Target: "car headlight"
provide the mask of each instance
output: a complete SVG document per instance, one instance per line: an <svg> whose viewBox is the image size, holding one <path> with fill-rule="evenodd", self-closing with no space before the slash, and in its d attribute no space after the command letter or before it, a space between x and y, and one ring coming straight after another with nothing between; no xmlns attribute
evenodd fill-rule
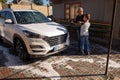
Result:
<svg viewBox="0 0 120 80"><path fill-rule="evenodd" d="M42 38L44 37L39 34L35 33L25 30L23 30L23 32L27 37L32 38Z"/></svg>

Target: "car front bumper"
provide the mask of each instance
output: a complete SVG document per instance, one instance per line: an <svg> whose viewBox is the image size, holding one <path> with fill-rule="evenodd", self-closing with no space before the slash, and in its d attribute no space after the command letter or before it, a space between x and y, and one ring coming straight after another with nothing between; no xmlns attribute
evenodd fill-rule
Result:
<svg viewBox="0 0 120 80"><path fill-rule="evenodd" d="M59 43L56 41L55 40L57 39L50 40L52 41L52 45L50 41L47 41L43 39L28 39L27 42L27 47L26 45L28 53L32 56L46 56L54 54L62 51L68 47L69 45L69 41L70 43L69 39L69 35L68 35L65 40L66 41L63 41ZM62 36L61 38L63 38Z"/></svg>

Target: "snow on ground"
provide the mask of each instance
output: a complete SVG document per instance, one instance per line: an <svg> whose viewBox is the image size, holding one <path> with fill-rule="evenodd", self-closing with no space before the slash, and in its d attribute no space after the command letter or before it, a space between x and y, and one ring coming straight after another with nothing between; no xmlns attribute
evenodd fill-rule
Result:
<svg viewBox="0 0 120 80"><path fill-rule="evenodd" d="M66 65L68 66L66 66L64 67L70 70L74 70L70 65Z"/></svg>
<svg viewBox="0 0 120 80"><path fill-rule="evenodd" d="M120 64L112 60L109 60L109 68L120 68ZM106 65L107 58L101 57L99 55L99 58L103 59L96 62L100 64L106 66L105 63Z"/></svg>
<svg viewBox="0 0 120 80"><path fill-rule="evenodd" d="M5 63L6 66L10 68L20 70L24 70L24 72L29 72L30 74L44 77L52 77L57 76L57 78L51 78L51 80L53 79L54 80L62 79L60 78L60 74L53 68L53 65L59 65L57 66L61 65L66 66L64 67L71 70L75 70L68 64L66 63L69 61L77 62L81 61L82 62L95 63L95 62L101 65L101 66L105 66L106 60L106 58L98 56L96 57L101 59L99 60L94 59L96 58L89 57L89 58L87 57L83 58L85 57L81 58L72 58L68 56L69 57L63 56L60 58L58 58L50 60L50 58L46 60L42 61L39 60L33 63L29 64L24 64L24 62L18 57L14 56L10 54L9 53L9 49L5 47L1 46L0 45L0 50L3 50L3 54L5 55L8 60L9 61ZM120 68L120 64L115 62L116 61L110 60L109 63L109 67L116 68ZM107 50L107 49L99 45L94 46L97 47L99 46L101 48L100 50L108 51Z"/></svg>
<svg viewBox="0 0 120 80"><path fill-rule="evenodd" d="M8 60L9 61L4 64L7 66L12 66L12 65L16 66L23 63L19 58L19 57L14 56L10 54L9 53L9 49L5 47L1 46L0 47L0 51L1 49ZM19 64L18 65L18 63L19 63Z"/></svg>

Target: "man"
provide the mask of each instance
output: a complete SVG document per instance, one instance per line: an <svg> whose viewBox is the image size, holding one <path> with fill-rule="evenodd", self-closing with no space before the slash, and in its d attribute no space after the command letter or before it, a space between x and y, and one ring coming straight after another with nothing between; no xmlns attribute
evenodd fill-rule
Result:
<svg viewBox="0 0 120 80"><path fill-rule="evenodd" d="M78 14L75 21L76 23L80 23L83 22L83 8L81 7L79 7L77 13L78 11Z"/></svg>
<svg viewBox="0 0 120 80"><path fill-rule="evenodd" d="M80 26L82 25L83 21L83 16L84 18L83 12L83 8L81 7L79 7L77 13L78 11L78 14L76 18L75 19L75 25L78 26L79 26L77 30L78 40L78 44L79 50L81 53L80 48L80 33L81 29L80 31L81 27Z"/></svg>

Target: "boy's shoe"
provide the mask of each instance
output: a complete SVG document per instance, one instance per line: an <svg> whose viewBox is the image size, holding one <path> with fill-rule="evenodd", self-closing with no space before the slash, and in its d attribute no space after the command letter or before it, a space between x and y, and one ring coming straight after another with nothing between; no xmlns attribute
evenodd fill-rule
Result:
<svg viewBox="0 0 120 80"><path fill-rule="evenodd" d="M90 52L86 51L85 52L86 55L90 55Z"/></svg>

